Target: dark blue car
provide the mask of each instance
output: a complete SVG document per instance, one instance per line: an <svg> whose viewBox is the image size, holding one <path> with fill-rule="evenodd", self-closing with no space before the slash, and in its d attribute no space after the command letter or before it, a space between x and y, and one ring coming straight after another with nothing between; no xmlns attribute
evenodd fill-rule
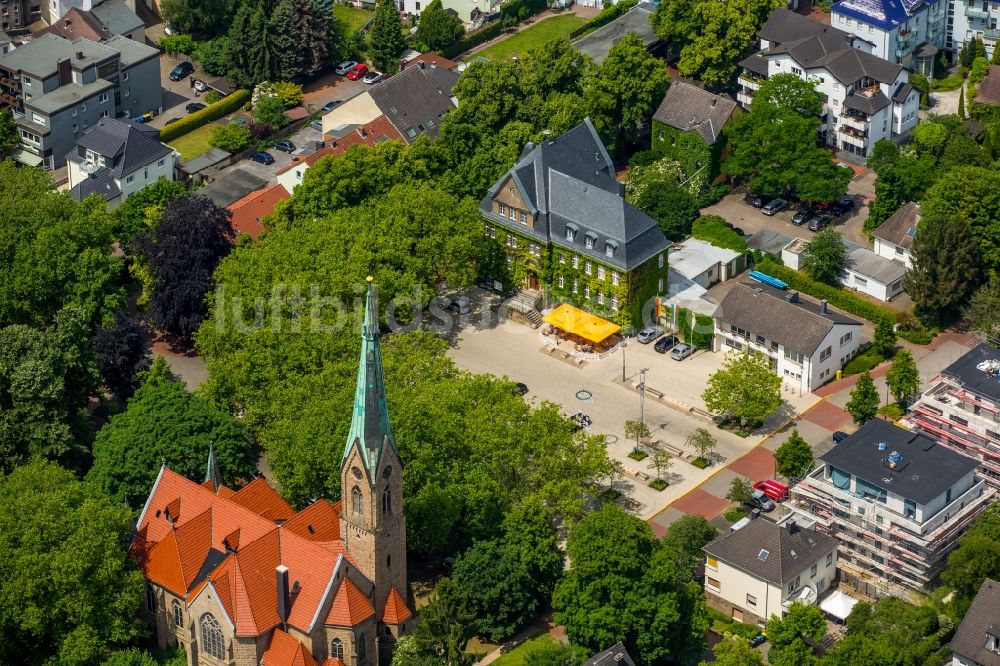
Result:
<svg viewBox="0 0 1000 666"><path fill-rule="evenodd" d="M256 162L266 165L272 165L275 161L274 157L270 153L261 151L262 152L256 152L250 155L250 160Z"/></svg>

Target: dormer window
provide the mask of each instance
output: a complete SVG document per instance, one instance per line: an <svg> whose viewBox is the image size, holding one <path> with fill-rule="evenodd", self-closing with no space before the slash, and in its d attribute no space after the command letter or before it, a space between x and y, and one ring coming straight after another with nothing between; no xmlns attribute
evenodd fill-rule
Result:
<svg viewBox="0 0 1000 666"><path fill-rule="evenodd" d="M586 232L585 245L587 249L594 249L597 238L597 235L591 231Z"/></svg>
<svg viewBox="0 0 1000 666"><path fill-rule="evenodd" d="M566 241L575 241L575 237L578 230L577 226L573 224L567 224L566 229Z"/></svg>
<svg viewBox="0 0 1000 666"><path fill-rule="evenodd" d="M613 257L617 248L617 244L610 241L605 244L605 254L609 257Z"/></svg>
<svg viewBox="0 0 1000 666"><path fill-rule="evenodd" d="M585 240L585 242L586 248L590 249L593 248L594 244L594 240L591 236L587 236Z"/></svg>

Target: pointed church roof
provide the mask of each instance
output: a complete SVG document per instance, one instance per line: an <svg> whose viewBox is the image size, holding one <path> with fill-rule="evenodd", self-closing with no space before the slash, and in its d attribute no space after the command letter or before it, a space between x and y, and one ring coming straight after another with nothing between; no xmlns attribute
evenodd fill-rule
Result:
<svg viewBox="0 0 1000 666"><path fill-rule="evenodd" d="M391 625L397 625L412 617L412 613L401 596L394 587L391 586L383 612L382 622Z"/></svg>
<svg viewBox="0 0 1000 666"><path fill-rule="evenodd" d="M342 627L354 627L376 614L368 598L353 582L346 578L341 582L324 624Z"/></svg>
<svg viewBox="0 0 1000 666"><path fill-rule="evenodd" d="M373 278L369 275L365 315L361 333L362 340L352 420L344 452L344 460L348 456L353 445L357 442L360 453L370 473L374 473L377 468L382 451L386 443L396 449L395 441L390 427L380 349L377 307Z"/></svg>
<svg viewBox="0 0 1000 666"><path fill-rule="evenodd" d="M210 448L208 458L206 473L205 482L211 482L213 492L217 492L219 487L222 485L222 479L221 475L214 452L214 443L210 442Z"/></svg>

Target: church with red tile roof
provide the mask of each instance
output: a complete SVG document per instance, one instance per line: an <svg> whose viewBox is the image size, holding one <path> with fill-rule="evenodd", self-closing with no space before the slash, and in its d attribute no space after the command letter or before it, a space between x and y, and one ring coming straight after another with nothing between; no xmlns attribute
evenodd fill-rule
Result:
<svg viewBox="0 0 1000 666"><path fill-rule="evenodd" d="M198 484L163 466L140 516L133 550L148 583L141 615L152 626L161 647L178 644L186 650L188 666L372 666L389 664L396 639L413 628L415 620L409 604L400 457L389 421L380 351L376 300L370 277L351 427L342 458L341 487L345 500L332 503L322 498L296 513L262 477L235 492L223 485L214 455L210 450L205 482Z"/></svg>

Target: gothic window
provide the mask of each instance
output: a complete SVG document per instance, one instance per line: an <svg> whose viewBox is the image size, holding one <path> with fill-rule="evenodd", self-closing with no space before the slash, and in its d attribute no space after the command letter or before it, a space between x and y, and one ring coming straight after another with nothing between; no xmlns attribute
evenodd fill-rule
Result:
<svg viewBox="0 0 1000 666"><path fill-rule="evenodd" d="M388 479L391 475L392 471L392 467L391 466L387 466L384 470L383 474L383 478Z"/></svg>
<svg viewBox="0 0 1000 666"><path fill-rule="evenodd" d="M365 514L364 513L363 496L359 488L356 485L352 490L352 505L354 513L361 515Z"/></svg>
<svg viewBox="0 0 1000 666"><path fill-rule="evenodd" d="M147 585L146 590L146 598L147 610L150 612L155 612L156 608L156 598L154 589L151 585Z"/></svg>
<svg viewBox="0 0 1000 666"><path fill-rule="evenodd" d="M175 627L181 627L183 623L183 613L182 608L179 602L175 600L172 605L173 611L173 619Z"/></svg>
<svg viewBox="0 0 1000 666"><path fill-rule="evenodd" d="M387 555L386 558L386 564L387 568L391 568L391 555Z"/></svg>
<svg viewBox="0 0 1000 666"><path fill-rule="evenodd" d="M342 640L338 638L334 638L331 645L331 658L335 659L344 660L344 651L343 644Z"/></svg>
<svg viewBox="0 0 1000 666"><path fill-rule="evenodd" d="M200 648L207 654L222 661L225 657L224 650L224 640L220 625L216 619L209 612L201 617L200 626Z"/></svg>
<svg viewBox="0 0 1000 666"><path fill-rule="evenodd" d="M363 474L361 470L357 467L353 467L352 469L352 473L355 478L359 480L363 479Z"/></svg>
<svg viewBox="0 0 1000 666"><path fill-rule="evenodd" d="M383 514L392 514L391 497L391 489L386 487L382 494L382 510Z"/></svg>
<svg viewBox="0 0 1000 666"><path fill-rule="evenodd" d="M357 651L358 663L361 664L365 663L367 655L366 652L366 638L364 632L358 635Z"/></svg>

